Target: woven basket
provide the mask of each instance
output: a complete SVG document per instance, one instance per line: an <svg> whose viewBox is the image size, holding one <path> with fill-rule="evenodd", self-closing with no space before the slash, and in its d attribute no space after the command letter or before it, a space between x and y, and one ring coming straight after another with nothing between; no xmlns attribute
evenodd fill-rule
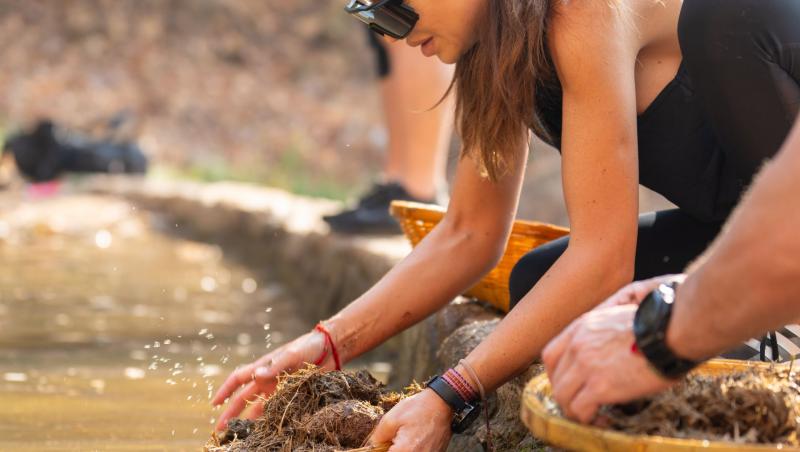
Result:
<svg viewBox="0 0 800 452"><path fill-rule="evenodd" d="M509 297L508 284L510 273L514 266L522 256L534 248L542 244L567 235L570 231L566 228L541 223L517 220L513 225L510 237L504 254L498 265L473 287L463 294L485 301L506 312L509 310ZM445 210L438 206L402 201L393 201L390 209L391 213L399 222L406 236L410 241L412 246L416 246L436 225L444 216Z"/></svg>
<svg viewBox="0 0 800 452"><path fill-rule="evenodd" d="M543 373L530 381L524 390L521 411L522 420L535 436L558 448L590 452L601 452L633 451L640 452L737 451L755 451L778 450L777 446L765 445L739 444L728 442L669 438L657 436L632 435L579 424L550 413L539 399L539 395L549 395L551 389L547 375ZM767 366L771 364L758 362L717 359L709 362L694 371L703 374L712 375L746 370L753 366ZM783 451L800 451L798 447L782 447Z"/></svg>

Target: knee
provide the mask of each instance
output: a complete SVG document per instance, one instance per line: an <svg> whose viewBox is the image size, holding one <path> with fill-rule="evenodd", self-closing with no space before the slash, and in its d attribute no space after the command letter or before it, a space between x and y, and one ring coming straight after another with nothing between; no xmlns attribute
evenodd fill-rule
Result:
<svg viewBox="0 0 800 452"><path fill-rule="evenodd" d="M513 268L510 274L509 281L509 286L510 308L513 308L535 284L544 274L539 271L535 271L532 267L530 257L531 253L522 257Z"/></svg>
<svg viewBox="0 0 800 452"><path fill-rule="evenodd" d="M543 249L537 249L527 254L521 258L513 268L510 274L509 283L510 308L512 308L530 291L549 269L558 256L554 256Z"/></svg>

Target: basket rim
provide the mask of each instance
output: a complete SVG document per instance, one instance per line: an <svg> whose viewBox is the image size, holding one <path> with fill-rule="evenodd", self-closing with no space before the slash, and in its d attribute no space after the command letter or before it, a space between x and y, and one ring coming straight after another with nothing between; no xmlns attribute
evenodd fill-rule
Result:
<svg viewBox="0 0 800 452"><path fill-rule="evenodd" d="M393 200L390 206L390 213L398 219L404 219L416 212L422 212L439 214L443 215L447 212L444 207L434 204L427 204L413 201L397 200ZM515 219L513 223L513 229L516 229L529 227L550 229L555 232L561 232L569 235L570 229L566 227L547 223L529 220Z"/></svg>
<svg viewBox="0 0 800 452"><path fill-rule="evenodd" d="M800 451L800 447L794 447L765 444L742 444L725 441L686 439L652 435L636 435L580 424L560 416L554 415L548 412L539 399L539 394L545 390L549 391L550 385L547 373L543 373L531 379L525 387L522 396L521 416L524 423L535 436L545 441L549 441L547 431L554 426L570 431L577 436L597 438L599 444L609 445L614 444L621 446L625 445L630 447L651 445L670 446L678 450L694 450L700 448L711 451L734 450L742 451L746 450L763 451L771 450L794 451ZM699 367L696 371L744 370L749 367L769 367L777 364L724 359L713 359ZM546 427L544 434L535 431L533 419L540 419ZM570 447L563 444L552 444L558 447Z"/></svg>

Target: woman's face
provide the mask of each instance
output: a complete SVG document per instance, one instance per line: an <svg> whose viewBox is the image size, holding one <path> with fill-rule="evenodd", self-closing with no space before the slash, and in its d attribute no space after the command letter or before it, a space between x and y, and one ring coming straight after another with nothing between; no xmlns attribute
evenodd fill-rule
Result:
<svg viewBox="0 0 800 452"><path fill-rule="evenodd" d="M412 31L406 38L407 43L412 46L421 46L421 50L424 55L429 57L435 55L442 61L446 63L455 63L459 57L472 47L477 39L477 30L480 19L484 16L483 11L489 0L406 0L407 4L417 12L419 19Z"/></svg>

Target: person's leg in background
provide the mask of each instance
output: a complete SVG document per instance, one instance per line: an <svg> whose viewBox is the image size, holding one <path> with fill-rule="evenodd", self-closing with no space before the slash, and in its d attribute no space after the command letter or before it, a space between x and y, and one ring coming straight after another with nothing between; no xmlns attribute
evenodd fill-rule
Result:
<svg viewBox="0 0 800 452"><path fill-rule="evenodd" d="M384 114L388 135L388 146L383 172L383 181L375 185L359 202L354 208L324 218L335 232L363 234L401 233L398 223L388 213L389 202L398 199L441 204L446 184L445 176L447 155L453 127L453 106L452 97L431 110L446 91L452 79L454 69L452 65L445 65L435 58L424 57L417 48L413 48L402 42L388 44L370 32L370 41L376 52Z"/></svg>

